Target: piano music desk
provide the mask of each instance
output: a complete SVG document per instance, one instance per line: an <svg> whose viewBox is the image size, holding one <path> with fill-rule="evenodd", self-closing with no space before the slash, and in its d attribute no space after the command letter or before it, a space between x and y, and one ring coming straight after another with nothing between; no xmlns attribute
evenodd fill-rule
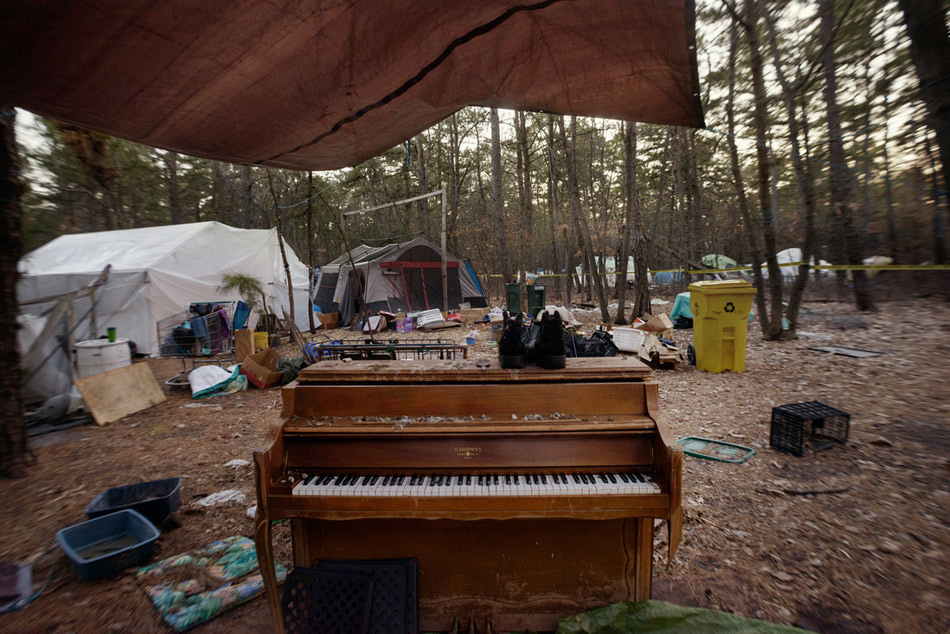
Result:
<svg viewBox="0 0 950 634"><path fill-rule="evenodd" d="M491 620L493 631L553 630L562 617L618 601L650 599L654 518L669 522L671 558L680 540L682 449L675 444L658 406L657 384L648 367L632 359L570 359L564 370L503 370L498 364L463 360L324 362L302 370L297 381L283 388L283 417L270 431L270 446L254 453L258 503L255 536L269 604L277 631L284 631L274 570L270 522L290 517L295 566L310 566L320 559L414 558L418 562L420 631L448 631L456 617L462 622ZM546 482L540 484L523 476L544 474Z"/></svg>

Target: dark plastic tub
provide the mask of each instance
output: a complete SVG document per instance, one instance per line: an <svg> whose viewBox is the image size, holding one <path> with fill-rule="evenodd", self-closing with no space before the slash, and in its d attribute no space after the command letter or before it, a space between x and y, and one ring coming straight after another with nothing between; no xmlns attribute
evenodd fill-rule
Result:
<svg viewBox="0 0 950 634"><path fill-rule="evenodd" d="M180 507L180 498L181 478L168 478L107 489L94 498L86 508L86 514L90 519L121 510L129 509L137 511L157 527L173 512Z"/></svg>
<svg viewBox="0 0 950 634"><path fill-rule="evenodd" d="M57 542L82 577L87 580L99 579L129 567L142 564L148 559L154 547L154 543L160 534L157 528L143 516L134 510L123 510L73 525L56 533Z"/></svg>

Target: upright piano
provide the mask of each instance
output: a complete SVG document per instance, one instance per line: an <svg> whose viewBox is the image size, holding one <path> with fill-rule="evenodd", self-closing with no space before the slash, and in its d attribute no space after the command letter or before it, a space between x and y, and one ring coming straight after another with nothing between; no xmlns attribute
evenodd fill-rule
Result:
<svg viewBox="0 0 950 634"><path fill-rule="evenodd" d="M628 358L569 359L565 370L502 369L495 360L325 361L302 370L297 381L283 388L282 418L270 428L269 446L254 453L258 506L254 535L276 631L283 631L278 590L273 564L272 521L290 518L294 566L312 566L322 559L413 558L418 564L419 630L448 632L455 621L487 623L494 632L522 630L552 631L562 617L618 601L650 599L655 519L668 522L670 559L680 542L682 454L659 410L657 384L648 367Z"/></svg>

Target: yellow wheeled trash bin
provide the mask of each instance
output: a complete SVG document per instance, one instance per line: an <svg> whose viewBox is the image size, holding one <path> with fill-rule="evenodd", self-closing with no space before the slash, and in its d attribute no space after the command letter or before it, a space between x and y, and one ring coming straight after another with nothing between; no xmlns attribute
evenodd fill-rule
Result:
<svg viewBox="0 0 950 634"><path fill-rule="evenodd" d="M697 369L716 373L728 370L744 372L747 331L747 321L756 289L748 282L740 280L694 282L689 285L691 310L693 314L693 340Z"/></svg>

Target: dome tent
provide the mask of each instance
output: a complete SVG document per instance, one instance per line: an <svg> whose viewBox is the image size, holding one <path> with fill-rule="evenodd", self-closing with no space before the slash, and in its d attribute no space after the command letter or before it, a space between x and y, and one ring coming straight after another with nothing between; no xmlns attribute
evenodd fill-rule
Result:
<svg viewBox="0 0 950 634"><path fill-rule="evenodd" d="M268 303L289 313L287 282L278 245L276 229L264 230L237 229L217 222L201 222L186 224L64 235L25 255L19 262L18 299L23 302L77 291L95 280L107 265L111 266L108 282L96 292L96 315L100 333L90 333L88 297L80 300L75 307L76 316L82 318L76 329L77 338L95 338L105 333L106 327L115 327L119 335L135 342L139 352L153 355L160 352L156 322L184 311L190 303L241 299L235 292L221 293L217 291L223 275L230 272L247 274L259 278L268 292ZM308 269L285 244L295 296L295 321L299 327L309 328ZM42 314L50 304L34 304L23 308L29 313Z"/></svg>
<svg viewBox="0 0 950 634"><path fill-rule="evenodd" d="M411 312L443 307L441 275L441 249L421 236L410 241L401 243L389 243L374 247L363 243L320 268L320 273L314 288L314 304L324 313L339 313L341 324L349 324L360 309L361 285L365 285L365 301L372 315L381 310L392 312ZM460 303L467 302L473 307L487 307L488 304L470 261L446 253L448 308L458 308Z"/></svg>

